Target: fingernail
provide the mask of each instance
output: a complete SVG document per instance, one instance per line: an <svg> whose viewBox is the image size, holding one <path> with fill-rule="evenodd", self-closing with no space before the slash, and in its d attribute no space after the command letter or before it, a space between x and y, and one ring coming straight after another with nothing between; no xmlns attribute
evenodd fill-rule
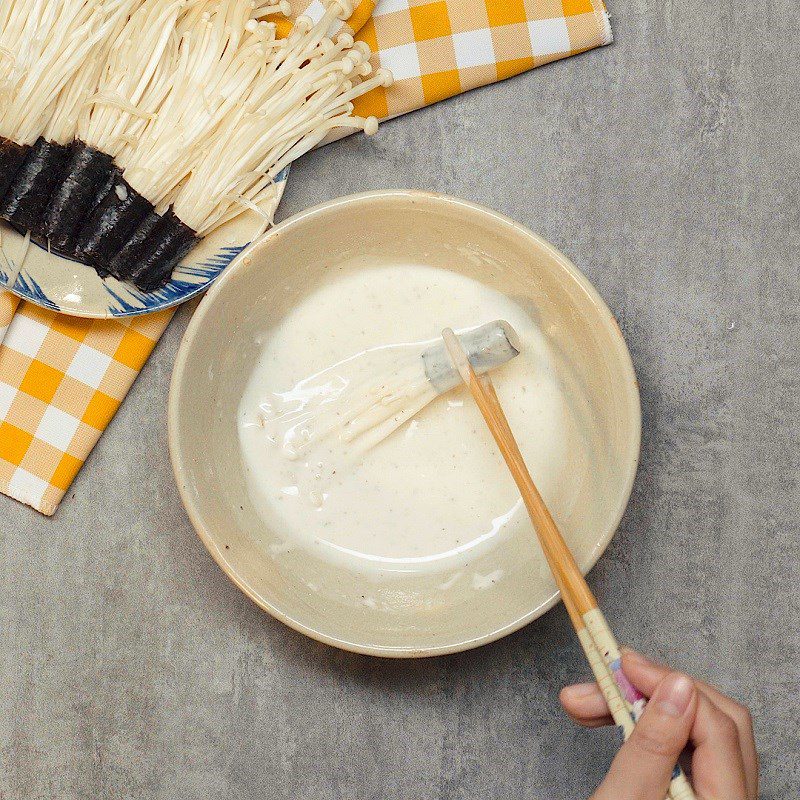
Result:
<svg viewBox="0 0 800 800"><path fill-rule="evenodd" d="M566 687L566 691L573 696L577 698L591 696L597 694L599 690L596 683L580 683L582 684L577 684Z"/></svg>
<svg viewBox="0 0 800 800"><path fill-rule="evenodd" d="M674 717L681 717L687 711L695 692L694 682L687 676L677 673L670 673L658 686L651 701L662 713Z"/></svg>

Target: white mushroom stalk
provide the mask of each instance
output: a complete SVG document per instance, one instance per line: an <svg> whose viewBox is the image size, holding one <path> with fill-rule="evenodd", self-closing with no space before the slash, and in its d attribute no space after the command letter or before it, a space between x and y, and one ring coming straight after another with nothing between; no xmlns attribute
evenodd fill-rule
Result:
<svg viewBox="0 0 800 800"><path fill-rule="evenodd" d="M255 19L261 19L265 17L279 14L288 17L291 12L291 5L289 0L280 0L274 3L268 3L264 2L258 3L253 0L252 4L254 8L251 16Z"/></svg>
<svg viewBox="0 0 800 800"><path fill-rule="evenodd" d="M275 25L254 19L253 0L209 0L196 6L181 22L177 62L172 83L158 114L148 121L139 139L122 153L125 178L132 187L156 205L165 199L190 172L205 141L240 104L264 66L275 42ZM260 15L285 11L284 4L257 9Z"/></svg>
<svg viewBox="0 0 800 800"><path fill-rule="evenodd" d="M59 94L81 67L103 35L104 5L98 0L4 0L0 13L0 135L19 144L31 144L43 134Z"/></svg>
<svg viewBox="0 0 800 800"><path fill-rule="evenodd" d="M97 92L102 71L113 44L118 38L129 18L142 4L145 0L106 0L100 5L101 17L97 36L92 48L77 71L61 91L44 134L44 139L61 144L69 144L77 135L79 118L84 111L88 102Z"/></svg>
<svg viewBox="0 0 800 800"><path fill-rule="evenodd" d="M164 101L172 84L178 54L176 25L189 0L145 0L131 16L109 48L107 59L101 70L97 92L89 99L78 121L77 134L82 141L96 149L118 158L126 144L136 140L149 120L153 119Z"/></svg>
<svg viewBox="0 0 800 800"><path fill-rule="evenodd" d="M290 12L289 0L0 0L0 215L55 251L93 266L100 275L130 281L144 292L159 288L199 239L247 211L261 218L262 230L269 226L277 176L288 164L322 142L331 132L347 128L375 134L377 119L355 115L354 100L379 86L389 86L393 78L387 70L372 71L369 48L346 33L333 34L352 13L352 0L326 0L318 22L301 15L287 33L275 17Z"/></svg>
<svg viewBox="0 0 800 800"><path fill-rule="evenodd" d="M263 217L263 229L271 223L266 210L272 197L274 179L284 167L316 146L335 128L363 129L368 135L377 132L377 119L353 116L353 100L379 86L389 86L392 80L389 71L379 69L373 76L369 61L369 49L362 43L354 43L350 34L339 34L333 42L327 34L336 20L349 18L352 10L347 0L335 0L327 6L324 16L315 24L307 17L298 18L288 39L274 42L270 59L234 112L227 115L206 143L203 153L174 199L173 210L182 221L202 236L250 209Z"/></svg>
<svg viewBox="0 0 800 800"><path fill-rule="evenodd" d="M34 47L37 32L41 25L52 24L52 18L56 11L56 4L51 4L45 9L20 0L4 0L0 5L0 107L4 112L12 96L14 86L36 51ZM47 20L42 16L42 12L49 12L51 19Z"/></svg>

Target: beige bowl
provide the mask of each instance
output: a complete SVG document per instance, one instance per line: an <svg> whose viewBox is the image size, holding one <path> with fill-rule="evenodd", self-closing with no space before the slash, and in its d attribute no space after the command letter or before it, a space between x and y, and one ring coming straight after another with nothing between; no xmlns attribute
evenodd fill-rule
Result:
<svg viewBox="0 0 800 800"><path fill-rule="evenodd" d="M267 544L281 541L281 532L268 530L249 499L237 435L237 408L259 348L256 340L334 271L398 263L421 263L462 272L528 305L560 361L559 377L566 392L580 393L583 414L592 414L603 439L596 471L603 481L603 491L578 503L560 523L582 569L588 572L610 541L628 501L638 463L641 418L637 385L628 351L614 317L585 277L559 251L506 217L462 200L417 192L385 191L345 197L305 211L272 230L227 269L203 300L189 326L178 355L169 397L169 444L178 487L192 523L209 551L226 573L256 603L289 626L320 641L361 653L399 657L428 656L467 649L496 639L523 626L552 607L558 596L534 541L511 541L484 554L483 573L500 567L506 576L495 590L477 589L465 580L452 590L441 592L442 577L428 575L393 578L373 608L363 605L364 578L344 568L303 555L273 557Z"/></svg>

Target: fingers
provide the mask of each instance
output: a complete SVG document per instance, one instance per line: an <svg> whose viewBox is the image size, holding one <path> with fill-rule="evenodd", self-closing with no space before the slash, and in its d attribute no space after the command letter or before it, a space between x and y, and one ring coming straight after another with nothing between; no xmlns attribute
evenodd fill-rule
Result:
<svg viewBox="0 0 800 800"><path fill-rule="evenodd" d="M679 673L668 673L655 687L650 701L629 739L625 742L617 755L605 780L594 796L594 800L636 800L641 798L662 797L666 795L674 768L682 751L688 742L698 704L698 693L691 678Z"/></svg>
<svg viewBox="0 0 800 800"><path fill-rule="evenodd" d="M758 800L759 794L759 763L751 714L747 708L738 704L728 698L724 698L736 707L726 711L734 721L737 727L739 743L745 770L748 800Z"/></svg>
<svg viewBox="0 0 800 800"><path fill-rule="evenodd" d="M735 724L744 772L748 800L758 800L758 778L759 766L751 715L748 709L720 692L716 688L698 680L698 688L701 694L720 712L727 716Z"/></svg>
<svg viewBox="0 0 800 800"><path fill-rule="evenodd" d="M699 691L715 709L728 717L735 725L745 776L748 800L758 800L758 759L751 716L748 709L720 692L714 687L701 681L695 681ZM623 668L630 681L645 694L649 694L658 682L669 672L669 668L651 661L640 654L626 649L623 655ZM717 714L712 715L717 720Z"/></svg>
<svg viewBox="0 0 800 800"><path fill-rule="evenodd" d="M733 719L720 709L705 695L701 693L696 717L690 736L695 748L692 758L692 772L695 785L702 797L708 800L753 800L758 796L751 793L737 726Z"/></svg>
<svg viewBox="0 0 800 800"><path fill-rule="evenodd" d="M577 723L588 728L594 728L613 724L605 699L596 683L586 683L565 687L560 694L560 700L567 714Z"/></svg>
<svg viewBox="0 0 800 800"><path fill-rule="evenodd" d="M717 709L729 717L735 723L744 770L747 792L746 797L750 800L758 800L758 779L759 765L751 715L748 709L722 693L714 687L701 681L696 681L699 690L713 705Z"/></svg>
<svg viewBox="0 0 800 800"><path fill-rule="evenodd" d="M693 765L695 788L704 800L758 800L758 759L750 713L746 708L704 682L694 681L697 696L696 717L690 728L689 737L695 746ZM601 692L595 684L581 684L565 688L561 694L561 701L569 716L579 724L590 728L613 724ZM646 695L654 695L660 686L672 673L668 667L650 661L639 654L626 650L623 656L623 670L632 683Z"/></svg>
<svg viewBox="0 0 800 800"><path fill-rule="evenodd" d="M631 682L645 694L649 696L661 680L670 672L670 667L654 662L637 652L624 648L622 655L622 664L624 672Z"/></svg>

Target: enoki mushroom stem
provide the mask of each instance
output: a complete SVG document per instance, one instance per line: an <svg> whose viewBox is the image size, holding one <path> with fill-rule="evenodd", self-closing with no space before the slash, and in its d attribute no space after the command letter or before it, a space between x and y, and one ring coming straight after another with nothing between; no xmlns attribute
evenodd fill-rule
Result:
<svg viewBox="0 0 800 800"><path fill-rule="evenodd" d="M351 0L326 0L319 20L299 16L285 38L279 37L276 17L290 13L289 0L0 0L0 214L55 250L149 290L161 284L197 240L246 212L260 216L262 230L270 224L276 179L283 169L338 129L356 129L374 135L378 119L356 115L353 101L376 88L392 84L387 70L372 71L369 48L346 33L330 33L353 13Z"/></svg>

